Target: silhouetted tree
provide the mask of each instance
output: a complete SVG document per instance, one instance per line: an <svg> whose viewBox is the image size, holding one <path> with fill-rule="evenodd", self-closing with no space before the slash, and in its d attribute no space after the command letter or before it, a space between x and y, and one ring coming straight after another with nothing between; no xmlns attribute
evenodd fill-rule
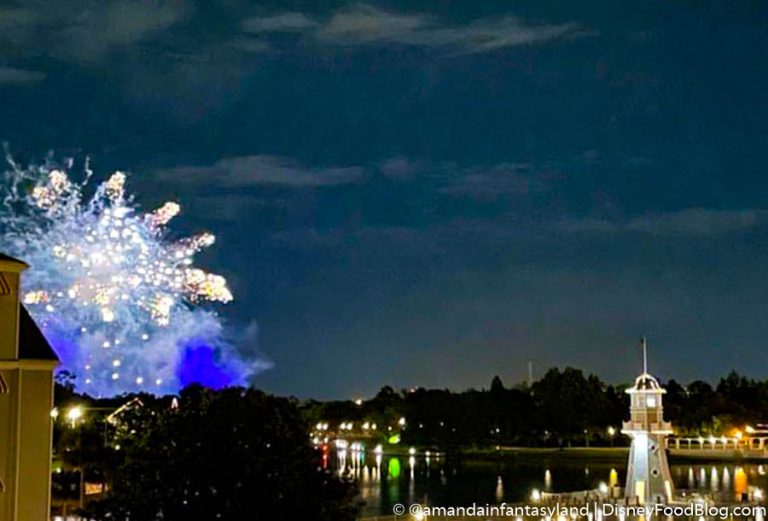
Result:
<svg viewBox="0 0 768 521"><path fill-rule="evenodd" d="M301 417L295 403L287 399L268 396L258 391L233 388L214 392L194 386L181 391L178 409L155 403L129 411L123 421L141 428L130 428L120 441L122 458L116 469L108 498L95 506L91 515L97 519L148 521L162 519L167 521L256 520L354 520L357 513L352 485L317 467L315 454L308 442L308 426Z"/></svg>

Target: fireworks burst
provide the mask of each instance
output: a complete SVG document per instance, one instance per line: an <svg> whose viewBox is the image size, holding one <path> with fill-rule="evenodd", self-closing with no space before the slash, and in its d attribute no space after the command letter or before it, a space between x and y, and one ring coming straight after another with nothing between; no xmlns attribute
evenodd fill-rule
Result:
<svg viewBox="0 0 768 521"><path fill-rule="evenodd" d="M233 298L224 278L192 266L196 254L214 243L214 236L206 233L172 242L166 239L168 223L180 212L180 205L170 201L151 213L141 213L126 192L126 175L117 171L108 180L91 188L92 173L86 164L82 182L73 181L71 160L63 169L50 165L21 168L9 158L10 166L1 185L0 230L2 249L27 261L31 267L24 279L23 300L62 359L63 368L77 375L78 389L103 396L127 391L174 392L191 380L217 385L242 382L249 374L245 364L222 339L222 325L215 313L198 307L199 302L227 303ZM197 365L192 376L184 364L189 358ZM210 360L200 367L200 359Z"/></svg>

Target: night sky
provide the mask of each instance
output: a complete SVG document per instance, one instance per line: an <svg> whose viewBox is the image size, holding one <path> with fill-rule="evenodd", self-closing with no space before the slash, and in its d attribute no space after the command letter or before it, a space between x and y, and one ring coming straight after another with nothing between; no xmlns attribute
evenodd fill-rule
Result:
<svg viewBox="0 0 768 521"><path fill-rule="evenodd" d="M320 398L369 396L383 385L452 388L487 387L495 373L509 384L525 378L525 359L533 359L537 375L552 365L573 365L617 383L627 380L641 368L637 339L648 334L652 370L664 379L715 379L732 369L765 379L768 366L768 273L768 7L762 2L648 1L413 1L366 3L319 2L26 0L0 3L0 137L20 161L89 154L100 177L118 168L131 172L130 186L146 209L170 198L183 204L176 232L212 230L220 240L198 263L228 277L237 301L219 310L244 353L269 358L275 366L254 379L255 386L277 393Z"/></svg>

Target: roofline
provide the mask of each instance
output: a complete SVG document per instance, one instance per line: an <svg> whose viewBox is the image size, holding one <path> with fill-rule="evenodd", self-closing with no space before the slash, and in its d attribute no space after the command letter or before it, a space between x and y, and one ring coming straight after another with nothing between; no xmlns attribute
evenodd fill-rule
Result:
<svg viewBox="0 0 768 521"><path fill-rule="evenodd" d="M25 270L30 267L28 264L22 261L4 254L0 253L0 270L15 272L20 272Z"/></svg>
<svg viewBox="0 0 768 521"><path fill-rule="evenodd" d="M10 360L6 359L4 360L0 360L0 369L13 369L36 370L53 370L61 363L57 360L29 359L20 359Z"/></svg>

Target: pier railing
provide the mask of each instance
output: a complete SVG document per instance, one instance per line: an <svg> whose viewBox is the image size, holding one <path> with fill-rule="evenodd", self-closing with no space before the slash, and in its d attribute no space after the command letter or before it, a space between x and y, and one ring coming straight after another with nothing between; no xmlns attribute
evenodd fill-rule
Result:
<svg viewBox="0 0 768 521"><path fill-rule="evenodd" d="M716 437L712 436L706 437L679 437L671 436L666 439L666 445L668 449L714 450L763 450L768 449L768 437L753 437L741 439L736 437Z"/></svg>
<svg viewBox="0 0 768 521"><path fill-rule="evenodd" d="M649 422L627 421L622 423L622 430L626 432L631 431L645 431L666 433L667 432L672 432L672 426L670 422Z"/></svg>

